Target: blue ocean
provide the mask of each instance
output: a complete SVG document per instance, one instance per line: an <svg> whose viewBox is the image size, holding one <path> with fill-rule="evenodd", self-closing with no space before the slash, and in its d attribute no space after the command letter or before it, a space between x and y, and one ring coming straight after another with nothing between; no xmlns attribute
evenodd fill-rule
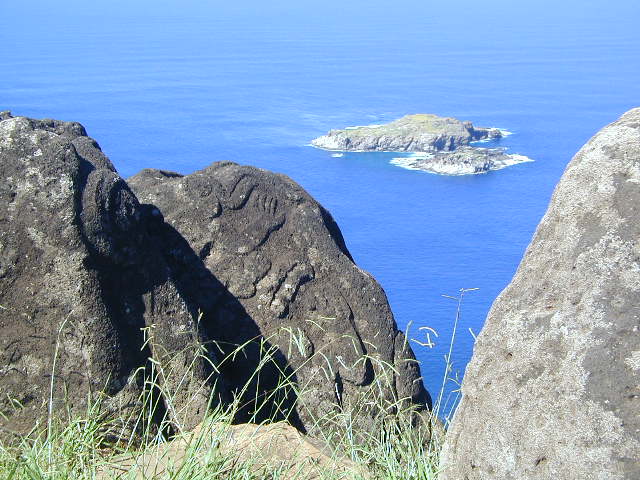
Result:
<svg viewBox="0 0 640 480"><path fill-rule="evenodd" d="M408 329L429 391L439 392L458 304L453 300L463 288L478 288L465 294L452 357L454 373L462 375L491 304L512 277L570 157L598 130L640 102L640 4L637 0L495 1L434 2L413 0L237 1L46 1L14 2L0 1L0 108L21 115L80 121L126 178L147 166L189 173L216 161L229 160L283 173L296 180L331 212L340 226L354 259L383 285L400 328ZM534 160L483 175L444 176L408 170L389 164L395 153L346 153L341 157L307 146L311 140L332 128L383 123L411 113L436 113L514 132L497 143ZM425 346L428 331L420 327L433 327L431 348Z"/></svg>

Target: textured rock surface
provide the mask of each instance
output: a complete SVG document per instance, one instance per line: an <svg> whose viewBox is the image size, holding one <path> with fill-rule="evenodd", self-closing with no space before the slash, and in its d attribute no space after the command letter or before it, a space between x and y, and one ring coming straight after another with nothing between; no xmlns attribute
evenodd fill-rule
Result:
<svg viewBox="0 0 640 480"><path fill-rule="evenodd" d="M513 165L531 160L525 156L514 154L507 154L504 148L480 148L467 146L458 148L454 151L438 152L423 154L416 154L415 156L393 159L390 163L412 170L420 170L438 174L451 175L465 175L486 173L492 170L498 170Z"/></svg>
<svg viewBox="0 0 640 480"><path fill-rule="evenodd" d="M471 122L464 122L450 117L441 117L431 114L415 114L403 117L386 125L379 125L356 127L351 127L341 130L331 130L328 134L311 141L312 145L326 150L347 151L369 151L420 152L450 151L474 141L502 137L500 129L490 128L474 127Z"/></svg>
<svg viewBox="0 0 640 480"><path fill-rule="evenodd" d="M259 420L287 414L294 399L293 389L283 389L257 410L252 401L256 392L266 399L284 374L307 393L291 420L299 427L307 430L317 416L357 403L371 388L379 399L406 398L423 408L428 401L413 354L395 324L384 293L375 281L352 262L338 228L328 213L289 178L224 162L187 176L149 170L132 180L146 202L157 202L163 212L151 204L142 204L80 124L50 120L33 120L0 112L0 169L4 180L0 187L0 432L21 434L47 416L50 392L55 416L84 409L89 394L103 398L104 411L121 417L139 414L145 379L155 370L164 407L175 426L189 428L200 422L211 400L229 402L235 394L247 401L236 421ZM257 365L266 351L274 360L255 375ZM381 371L379 362L395 365L397 373ZM366 410L358 419L369 422L374 409ZM247 344L237 355L227 358L238 345ZM244 397L239 391L249 382Z"/></svg>
<svg viewBox="0 0 640 480"><path fill-rule="evenodd" d="M198 359L188 378L181 378L185 363L202 342L194 318L196 311L180 292L179 286L169 278L169 269L149 239L147 231L157 221L151 211L140 206L136 198L80 124L48 120L37 121L3 112L0 116L0 169L3 181L0 185L0 423L1 431L23 433L46 414L53 374L53 412L61 413L82 408L89 392L107 394L106 407L113 408L137 408L141 376L135 373L152 354L167 373L160 381L163 387L179 391L175 398L174 420L186 426L201 421L210 393L208 362ZM142 328L155 325L145 347ZM181 381L181 389L173 388Z"/></svg>
<svg viewBox="0 0 640 480"><path fill-rule="evenodd" d="M477 343L463 382L463 399L450 428L442 456L446 480L497 479L640 479L640 292L640 109L634 109L601 131L582 148L569 165L553 195L552 201L514 278L494 304Z"/></svg>
<svg viewBox="0 0 640 480"><path fill-rule="evenodd" d="M284 421L268 425L244 424L231 426L226 424L205 424L197 426L193 431L148 449L141 455L127 455L113 459L108 467L103 467L96 475L97 480L128 479L144 480L152 478L162 478L181 468L192 472L194 460L201 463L197 467L206 469L208 461L214 463L214 468L220 470L214 459L226 459L229 465L244 465L258 478L271 478L277 471L277 478L285 480L315 480L330 478L337 480L357 478L361 480L367 477L366 473L353 462L346 458L335 458L330 456L327 448L310 438L303 435Z"/></svg>
<svg viewBox="0 0 640 480"><path fill-rule="evenodd" d="M299 186L285 176L231 163L218 163L187 176L155 170L145 170L128 180L140 200L156 205L162 211L168 230L157 233L155 241L170 253L174 232L185 238L208 273L222 284L202 285L195 295L209 327L216 332L221 349L227 354L235 347L263 334L270 346L279 346L279 359L306 393L298 412L301 426L308 429L315 419L333 409L336 403L346 407L357 402L369 389L376 389L376 382L382 381L386 397L410 398L419 405L428 401L413 354L396 326L384 292L373 278L353 263L337 226L331 216ZM247 358L222 365L221 370L230 387L237 389L247 382L258 360L258 345L255 341L247 350ZM192 271L191 260L173 257L168 260L179 276ZM377 362L395 364L400 373L385 380ZM262 375L260 387L268 390L278 376L274 373Z"/></svg>

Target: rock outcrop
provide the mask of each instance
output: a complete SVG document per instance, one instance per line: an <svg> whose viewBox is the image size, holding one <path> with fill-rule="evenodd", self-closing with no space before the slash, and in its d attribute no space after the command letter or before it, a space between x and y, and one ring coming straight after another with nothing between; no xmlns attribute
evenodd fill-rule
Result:
<svg viewBox="0 0 640 480"><path fill-rule="evenodd" d="M275 475L284 480L320 480L328 478L339 480L367 479L368 474L360 466L346 458L335 458L326 446L301 433L284 422L264 425L248 424L232 425L208 422L198 426L192 431L181 435L168 442L149 447L143 453L125 455L114 458L97 472L96 480L143 480L166 477L178 470L193 472L201 471L203 475L210 474L214 464L218 469L221 463L226 473L236 468L251 472L255 478L271 478Z"/></svg>
<svg viewBox="0 0 640 480"><path fill-rule="evenodd" d="M48 415L84 410L88 398L101 400L103 413L134 422L144 409L145 389L151 388L176 431L199 423L210 405L241 399L239 421L287 418L303 431L311 429L319 415L349 408L366 396L367 401L405 399L424 409L429 401L413 354L395 324L384 293L375 280L352 262L338 228L329 213L287 177L223 162L187 176L147 169L131 181L146 204L142 204L80 124L50 120L34 120L2 112L0 120L0 262L0 433L23 434ZM365 425L377 412L364 408L357 416ZM379 368L383 363L396 366L394 370ZM294 403L300 390L306 395Z"/></svg>
<svg viewBox="0 0 640 480"><path fill-rule="evenodd" d="M405 116L388 124L356 127L351 127L341 130L332 130L327 134L311 141L312 146L328 150L343 151L381 151L404 152L421 152L452 151L461 146L468 145L470 142L501 137L502 133L499 129L493 128L474 127L471 122L463 121L448 117L441 117L431 114L414 114Z"/></svg>
<svg viewBox="0 0 640 480"><path fill-rule="evenodd" d="M206 411L215 375L205 358L196 359L188 377L182 378L183 362L192 357L204 340L198 332L194 308L181 293L160 253L149 240L147 229L156 222L153 210L143 208L110 162L80 124L48 120L37 121L21 117L13 118L5 111L0 120L0 169L3 181L0 187L0 410L0 425L5 432L25 433L48 412L83 409L90 394L95 402L100 393L107 395L103 408L134 416L141 406L142 378L149 357L154 356L167 374L159 380L161 388L179 391L174 398L173 421L185 426L197 425ZM156 327L145 335L142 329L151 325ZM180 376L169 374L179 370Z"/></svg>
<svg viewBox="0 0 640 480"><path fill-rule="evenodd" d="M223 363L220 369L230 388L237 390L249 381L258 362L260 344L250 341L254 338L266 338L270 346L277 347L291 375L304 393L304 399L297 411L301 428L308 429L337 406L352 408L368 399L383 397L389 400L405 398L418 405L424 405L430 401L420 379L418 365L402 334L397 329L384 292L373 278L353 263L337 225L329 213L289 178L254 168L226 162L218 163L187 176L156 170L145 170L128 180L140 200L157 206L164 216L168 232L158 232L154 240L170 253L174 232L179 232L210 274L224 286L223 292L203 285L197 293L204 317L217 335L218 345L227 357L237 345L247 344L245 358ZM261 388L274 389L279 376L274 372L261 376ZM191 268L178 257L168 260L178 272L189 272ZM398 375L381 366L385 364L397 366ZM371 395L376 388L385 393Z"/></svg>
<svg viewBox="0 0 640 480"><path fill-rule="evenodd" d="M448 432L442 458L445 480L474 479L571 479L630 480L640 478L640 309L638 298L640 282L640 109L633 109L595 135L573 158L555 191L551 203L514 278L494 304L477 342L462 385L463 398Z"/></svg>
<svg viewBox="0 0 640 480"><path fill-rule="evenodd" d="M528 157L515 154L507 154L504 148L480 148L467 146L459 148L452 152L439 152L419 154L409 157L394 158L390 163L411 170L419 170L437 174L450 175L465 175L486 173L493 170L498 170L519 163L531 161Z"/></svg>

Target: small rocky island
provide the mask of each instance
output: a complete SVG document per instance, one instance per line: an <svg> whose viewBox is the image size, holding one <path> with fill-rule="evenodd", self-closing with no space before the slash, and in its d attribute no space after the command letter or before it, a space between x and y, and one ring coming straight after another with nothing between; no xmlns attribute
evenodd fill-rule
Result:
<svg viewBox="0 0 640 480"><path fill-rule="evenodd" d="M531 161L527 156L513 154L507 154L505 148L484 148L465 146L452 151L425 153L417 153L407 157L393 158L391 164L412 170L421 170L444 175L465 175L485 173L492 170L498 170L519 163Z"/></svg>
<svg viewBox="0 0 640 480"><path fill-rule="evenodd" d="M471 122L464 122L454 118L442 117L431 114L415 114L405 116L388 124L353 127L348 127L342 130L331 130L328 134L311 141L312 145L326 150L347 151L427 152L442 151L452 151L460 146L467 145L473 141L499 138L503 135L500 129L492 128L474 127Z"/></svg>
<svg viewBox="0 0 640 480"><path fill-rule="evenodd" d="M394 158L391 163L409 169L426 171L439 174L455 175L478 174L531 160L523 155L506 154L506 148L481 148L469 145L473 142L484 141L502 138L507 132L496 128L474 127L471 122L448 117L442 117L432 114L414 114L405 116L388 124L350 127L340 130L332 130L327 134L317 138L311 142L312 146L330 151L371 152L411 152L415 154L409 157Z"/></svg>

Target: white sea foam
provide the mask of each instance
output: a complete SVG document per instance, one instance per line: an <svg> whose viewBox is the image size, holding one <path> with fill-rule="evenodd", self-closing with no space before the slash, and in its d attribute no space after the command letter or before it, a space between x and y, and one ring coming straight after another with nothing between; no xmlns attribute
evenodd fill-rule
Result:
<svg viewBox="0 0 640 480"><path fill-rule="evenodd" d="M514 133L508 130L496 127L491 127L491 129L497 130L501 133L501 137L495 138L489 138L478 140L469 143L472 144L470 145L485 143L494 141L509 136L513 134Z"/></svg>
<svg viewBox="0 0 640 480"><path fill-rule="evenodd" d="M416 166L414 159L410 157L400 157L398 158L394 158L390 160L390 164L403 168L410 170L426 171Z"/></svg>
<svg viewBox="0 0 640 480"><path fill-rule="evenodd" d="M311 146L322 149L332 151L341 151L340 146L336 138L328 135L324 135L315 139L311 141Z"/></svg>
<svg viewBox="0 0 640 480"><path fill-rule="evenodd" d="M534 160L526 156L518 154L509 154L509 156L512 160L514 162L505 166L513 165L513 164L529 162L534 162Z"/></svg>

